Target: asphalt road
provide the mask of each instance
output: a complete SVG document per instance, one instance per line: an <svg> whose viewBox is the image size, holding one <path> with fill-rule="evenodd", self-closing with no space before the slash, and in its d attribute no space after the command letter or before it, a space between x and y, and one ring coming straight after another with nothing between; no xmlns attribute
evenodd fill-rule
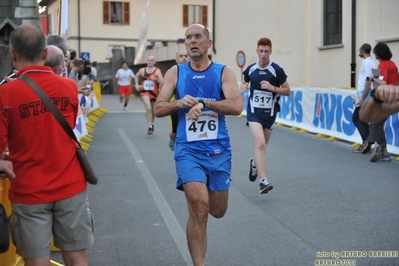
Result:
<svg viewBox="0 0 399 266"><path fill-rule="evenodd" d="M398 161L374 163L369 162L370 155L354 154L349 144L317 138L311 134L303 134L285 127L276 127L266 152L268 180L275 186L268 194L260 195L258 183L248 182L248 160L253 154L253 140L244 118L227 117L233 152L232 186L230 190L229 209L222 219L208 218L208 246L205 265L231 266L292 265L315 265L321 260L326 263L338 255L341 265L399 265L398 253L399 249L399 178ZM114 112L103 115L96 125L89 154L100 177L99 185L89 187L90 204L95 224L95 242L88 252L90 266L154 266L191 265L185 237L185 230L188 212L184 194L175 189L176 176L172 151L168 147L169 122L167 118L155 119L155 134L148 136L144 114L139 112ZM372 251L396 251L393 253L368 253ZM61 262L59 254L53 253L53 259ZM394 257L372 257L371 255L389 255ZM361 253L341 253L347 251L361 251Z"/></svg>

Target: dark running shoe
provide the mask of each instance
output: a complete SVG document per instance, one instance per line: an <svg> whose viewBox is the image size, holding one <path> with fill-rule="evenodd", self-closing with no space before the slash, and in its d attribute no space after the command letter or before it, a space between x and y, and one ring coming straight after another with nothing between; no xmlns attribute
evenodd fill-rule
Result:
<svg viewBox="0 0 399 266"><path fill-rule="evenodd" d="M367 143L367 145L362 152L362 154L366 154L370 152L372 144L373 143L368 142L370 143Z"/></svg>
<svg viewBox="0 0 399 266"><path fill-rule="evenodd" d="M370 160L372 162L376 162L380 160L383 156L382 152L382 148L381 145L376 145L374 149L374 151Z"/></svg>
<svg viewBox="0 0 399 266"><path fill-rule="evenodd" d="M257 171L256 166L252 166L254 159L252 158L250 158L249 163L250 164L249 179L252 183L253 182L257 179Z"/></svg>
<svg viewBox="0 0 399 266"><path fill-rule="evenodd" d="M352 151L355 153L362 153L366 148L368 144L367 142L363 142L362 145Z"/></svg>
<svg viewBox="0 0 399 266"><path fill-rule="evenodd" d="M170 151L174 151L174 146L175 140L174 139L170 139L169 144L169 148L172 150Z"/></svg>
<svg viewBox="0 0 399 266"><path fill-rule="evenodd" d="M265 184L261 182L260 185L260 194L267 194L268 192L269 191L273 189L273 186L270 184Z"/></svg>
<svg viewBox="0 0 399 266"><path fill-rule="evenodd" d="M153 134L153 129L154 128L150 127L149 126L147 134Z"/></svg>

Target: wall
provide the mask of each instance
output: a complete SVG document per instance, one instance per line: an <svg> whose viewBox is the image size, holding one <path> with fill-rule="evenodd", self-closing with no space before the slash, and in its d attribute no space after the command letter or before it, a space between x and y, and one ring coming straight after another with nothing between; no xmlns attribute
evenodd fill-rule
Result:
<svg viewBox="0 0 399 266"><path fill-rule="evenodd" d="M323 10L323 0L266 0L262 1L218 0L215 7L216 17L216 53L213 60L232 66L239 80L240 72L236 62L236 55L239 50L243 50L246 55L246 65L257 61L257 56L255 52L257 40L262 37L269 37L273 43L273 52L270 59L283 67L288 76L289 84L304 84L312 86L322 86L349 87L351 76L350 68L351 58L351 1L343 1L343 47L333 49L319 50L322 46ZM393 52L393 59L399 66L399 31L397 27L399 20L397 13L399 9L399 0L357 0L356 55L360 46L366 41L374 46L378 40L384 40L391 38L397 41L387 43ZM356 56L356 77L361 65L361 59Z"/></svg>

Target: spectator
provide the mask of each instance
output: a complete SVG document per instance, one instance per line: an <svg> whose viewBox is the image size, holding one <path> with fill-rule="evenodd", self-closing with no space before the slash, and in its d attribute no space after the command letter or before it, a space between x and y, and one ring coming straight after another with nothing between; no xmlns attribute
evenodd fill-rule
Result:
<svg viewBox="0 0 399 266"><path fill-rule="evenodd" d="M76 58L78 59L75 59L73 64L74 64L73 68L71 70L69 78L74 80L75 82L78 86L78 93L81 93L87 96L90 94L90 91L85 87L83 82L82 80L84 65L84 60L80 58Z"/></svg>
<svg viewBox="0 0 399 266"><path fill-rule="evenodd" d="M49 35L47 38L47 45L53 45L61 49L64 57L64 65L62 73L60 75L64 77L68 77L68 62L67 53L68 43L66 39L58 35Z"/></svg>
<svg viewBox="0 0 399 266"><path fill-rule="evenodd" d="M43 66L43 59L47 57L46 39L42 31L33 25L23 25L18 27L11 33L10 40L11 57L14 65L18 70L18 79L1 87L0 109L5 111L0 113L0 148L3 152L8 145L9 153L8 160L12 162L16 178L10 178L9 198L11 202L12 210L10 218L10 226L17 253L24 259L25 265L50 265L50 241L53 235L55 247L60 248L65 265L88 265L86 249L93 243L92 224L92 217L88 204L88 197L87 186L84 175L76 155L76 142L67 135L54 117L52 113L43 109L39 113L34 107L39 100L32 88L20 79L21 75L31 78L53 101L71 127L75 128L78 106L77 87L73 81L54 74L50 67Z"/></svg>
<svg viewBox="0 0 399 266"><path fill-rule="evenodd" d="M92 64L91 69L91 73L93 81L97 81L97 61L93 61Z"/></svg>
<svg viewBox="0 0 399 266"><path fill-rule="evenodd" d="M352 152L365 154L369 152L371 148L372 143L369 132L370 132L368 123L364 122L359 119L359 112L361 105L367 97L369 93L369 88L365 89L370 85L368 80L371 73L372 73L372 69L376 68L376 65L371 55L371 44L365 43L359 48L359 56L363 59L361 68L358 79L358 84L357 91L353 99L355 104L355 108L352 116L352 120L354 124L358 130L360 135L362 139L362 145L354 150Z"/></svg>
<svg viewBox="0 0 399 266"><path fill-rule="evenodd" d="M50 67L54 72L55 73L59 75L63 72L64 66L64 56L62 50L56 46L52 45L48 45L47 48L47 57L44 62L44 65Z"/></svg>
<svg viewBox="0 0 399 266"><path fill-rule="evenodd" d="M119 23L120 21L118 18L117 14L115 13L114 13L111 18L111 23Z"/></svg>
<svg viewBox="0 0 399 266"><path fill-rule="evenodd" d="M376 58L379 62L378 68L380 71L380 77L376 78L372 75L370 75L370 79L376 86L383 85L398 85L399 79L398 68L392 60L391 62L392 54L389 47L384 43L377 43L373 49L373 53L375 54ZM391 157L387 149L386 143L386 139L384 127L386 121L389 116L386 117L377 122L371 123L371 132L373 139L375 143L375 148L372 156L370 160L372 162L391 161Z"/></svg>

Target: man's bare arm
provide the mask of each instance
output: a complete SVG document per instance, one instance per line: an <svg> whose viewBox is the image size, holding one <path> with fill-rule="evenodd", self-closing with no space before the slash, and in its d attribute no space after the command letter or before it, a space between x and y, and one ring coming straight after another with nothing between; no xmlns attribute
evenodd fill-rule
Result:
<svg viewBox="0 0 399 266"><path fill-rule="evenodd" d="M143 68L141 68L136 74L134 78L135 82L135 87L136 91L140 91L139 80L139 78L142 74Z"/></svg>
<svg viewBox="0 0 399 266"><path fill-rule="evenodd" d="M237 81L235 75L233 71L230 67L226 66L223 71L222 78L222 88L225 98L224 100L218 101L205 101L206 107L218 113L226 115L237 115L241 114L242 110L242 104L240 92L238 88Z"/></svg>
<svg viewBox="0 0 399 266"><path fill-rule="evenodd" d="M376 122L381 120L395 113L399 112L399 86L387 85L383 85L378 87L374 94L376 98L384 102L380 103L375 102L372 98L367 99L361 106L359 115L361 120L367 122Z"/></svg>

